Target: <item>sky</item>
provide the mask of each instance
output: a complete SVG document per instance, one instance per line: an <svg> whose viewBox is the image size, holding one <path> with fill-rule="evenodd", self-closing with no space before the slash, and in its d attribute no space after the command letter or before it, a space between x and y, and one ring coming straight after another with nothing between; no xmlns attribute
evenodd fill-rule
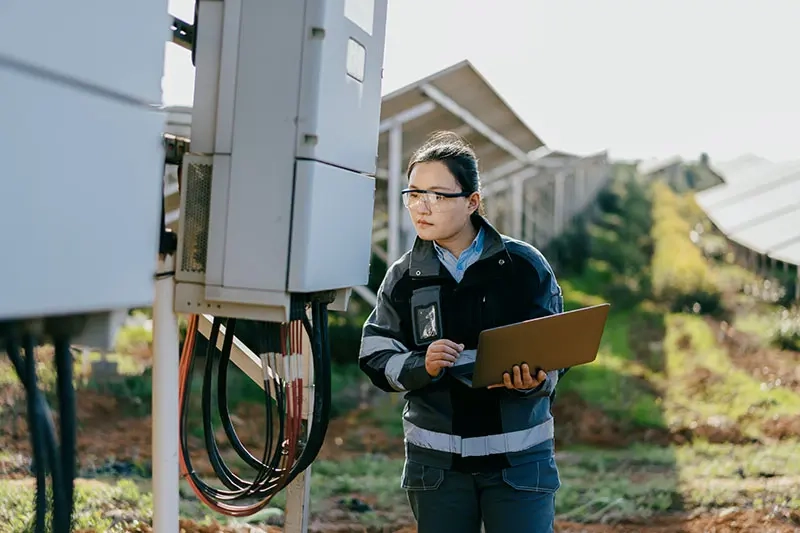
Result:
<svg viewBox="0 0 800 533"><path fill-rule="evenodd" d="M607 149L613 158L660 158L675 155L696 159L703 151L719 162L750 153L775 161L800 159L800 71L797 67L800 50L800 0L389 0L383 86L384 94L467 58L549 148L585 154ZM165 58L164 99L165 105L192 105L193 71L188 52L168 42ZM190 22L193 17L193 0L169 0L170 13Z"/></svg>

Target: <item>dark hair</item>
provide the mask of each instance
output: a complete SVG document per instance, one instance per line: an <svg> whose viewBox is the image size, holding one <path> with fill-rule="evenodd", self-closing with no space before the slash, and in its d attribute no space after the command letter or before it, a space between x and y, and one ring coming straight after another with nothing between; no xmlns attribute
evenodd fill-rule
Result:
<svg viewBox="0 0 800 533"><path fill-rule="evenodd" d="M453 132L447 131L440 131L432 134L424 144L414 152L409 162L407 170L407 179L409 179L414 166L419 163L432 162L441 162L446 165L448 169L460 185L463 192L471 193L480 192L481 188L477 157L474 150L465 139ZM482 215L485 214L482 202L477 211Z"/></svg>

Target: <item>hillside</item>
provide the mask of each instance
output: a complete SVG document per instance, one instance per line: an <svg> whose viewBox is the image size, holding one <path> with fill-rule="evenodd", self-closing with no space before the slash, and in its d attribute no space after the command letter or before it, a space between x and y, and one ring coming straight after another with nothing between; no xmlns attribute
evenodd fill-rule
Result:
<svg viewBox="0 0 800 533"><path fill-rule="evenodd" d="M557 498L560 532L659 532L798 531L800 520L800 351L800 313L781 307L782 289L774 280L759 279L719 252L719 240L688 193L679 195L661 183L643 183L629 167L620 166L613 184L600 196L597 211L575 225L546 251L557 267L568 309L604 301L612 302L612 311L596 363L571 370L560 384L554 409L558 458L563 484ZM354 366L356 353L342 351L334 378L335 415L321 458L312 468L312 532L413 531L411 516L398 480L402 466L401 399L373 389ZM123 335L115 358L128 378L103 385L88 380L80 394L82 481L79 485L79 524L86 531L145 531L152 512L149 490L149 407L148 338L142 330L132 329ZM24 531L32 511L26 427L17 421L25 405L4 358L0 360L0 531ZM203 526L217 521L185 490L182 509L187 531L265 531L282 522L283 494L249 525ZM261 432L257 389L240 374L235 374L237 430L245 443L259 450ZM337 320L333 338L353 338L354 321ZM192 439L199 451L201 430Z"/></svg>

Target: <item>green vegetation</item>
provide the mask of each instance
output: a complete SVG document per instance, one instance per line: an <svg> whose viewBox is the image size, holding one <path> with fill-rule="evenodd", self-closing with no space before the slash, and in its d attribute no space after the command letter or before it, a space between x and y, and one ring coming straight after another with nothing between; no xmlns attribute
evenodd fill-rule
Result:
<svg viewBox="0 0 800 533"><path fill-rule="evenodd" d="M649 269L653 243L650 235L651 219L651 201L649 193L640 181L621 167L611 186L601 192L597 202L601 211L592 218L578 218L564 234L548 246L546 254L556 266L560 280L565 284L566 305L574 304L583 305L577 299L600 297L613 302L616 308L633 307L650 293Z"/></svg>
<svg viewBox="0 0 800 533"><path fill-rule="evenodd" d="M712 444L699 442L690 447L668 448L637 446L624 450L575 449L558 455L562 486L556 498L560 518L584 522L645 518L657 513L686 509L752 506L758 509L769 509L776 505L800 509L797 487L800 477L800 462L794 460L796 450L791 442L772 446ZM317 514L344 507L349 500L369 494L367 512L351 514L361 525L378 527L411 520L405 496L398 482L403 460L367 455L349 461L319 461L313 466L312 513ZM136 524L146 524L152 517L152 498L149 480L81 480L78 484L76 527L112 533L135 530ZM21 533L28 531L33 511L31 493L32 481L5 481L0 482L0 532ZM211 514L196 500L184 499L180 515L207 524L216 521L230 525L241 524L242 520L228 519ZM272 506L251 522L280 516L285 504L285 494L272 501Z"/></svg>
<svg viewBox="0 0 800 533"><path fill-rule="evenodd" d="M777 325L773 328L772 339L773 344L782 349L787 350L800 351L800 308L795 308L791 310L783 309L776 318Z"/></svg>
<svg viewBox="0 0 800 533"><path fill-rule="evenodd" d="M716 282L711 268L699 249L688 237L692 230L689 203L677 196L663 183L655 183L653 191L653 220L652 235L655 244L652 261L652 284L654 296L663 301L669 301L673 311L692 310L715 313L721 309L721 294Z"/></svg>
<svg viewBox="0 0 800 533"><path fill-rule="evenodd" d="M765 422L781 415L792 415L800 412L800 395L788 389L763 387L761 382L748 373L735 366L726 350L718 345L714 332L702 318L690 315L670 315L668 319L665 347L670 384L664 404L674 426L687 427L699 421L717 420L720 425L733 424L742 435L756 439L761 439Z"/></svg>
<svg viewBox="0 0 800 533"><path fill-rule="evenodd" d="M800 310L782 307L783 283L763 279L733 262L724 242L703 216L690 194L676 192L660 182L644 182L629 166L619 165L611 185L599 195L597 211L579 219L545 251L557 269L567 310L607 301L613 305L595 364L572 368L560 383L554 407L558 461L563 483L556 500L559 517L584 523L640 519L671 512L741 507L800 513L800 381L794 372L800 355L778 349L800 351ZM371 531L412 522L406 499L399 483L402 464L401 395L385 395L371 386L356 365L362 323L370 309L356 299L348 314L331 316L331 343L334 347L333 414L328 453L312 467L312 514L322 521L355 523ZM152 515L149 479L99 479L79 482L77 527L100 531L138 531L136 523L147 524ZM126 375L113 383L88 385L137 407L131 414L148 413L151 389L149 369L142 371L140 359L116 354L109 356ZM32 480L0 480L0 532L28 532L32 511ZM231 369L229 389L234 407L262 403L263 392L237 369ZM243 522L212 515L182 486L181 515L205 525L215 520L232 526ZM128 354L144 349L149 341L144 331L134 328L121 335L117 351ZM280 523L287 495L280 493L251 523ZM19 472L25 463L14 454L0 455L0 471ZM17 381L0 360L0 387ZM40 365L44 387L52 386L50 363ZM384 271L373 267L370 286L377 288Z"/></svg>

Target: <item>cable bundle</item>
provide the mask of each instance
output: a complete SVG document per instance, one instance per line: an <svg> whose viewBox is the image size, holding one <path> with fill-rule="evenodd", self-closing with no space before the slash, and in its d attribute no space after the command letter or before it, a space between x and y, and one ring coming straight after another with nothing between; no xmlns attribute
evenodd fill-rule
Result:
<svg viewBox="0 0 800 533"><path fill-rule="evenodd" d="M27 401L27 415L33 455L33 467L36 479L35 520L34 532L44 533L46 526L46 514L48 507L46 488L48 469L51 477L53 498L51 531L55 533L70 532L73 509L74 480L76 469L76 400L72 381L73 360L68 339L62 337L55 340L55 357L57 376L57 390L60 420L60 445L52 413L43 394L38 388L34 353L35 343L32 335L23 335L22 342L24 349L24 358L21 352L20 344L16 337L10 335L6 342L6 351L26 391Z"/></svg>
<svg viewBox="0 0 800 533"><path fill-rule="evenodd" d="M200 500L215 511L230 516L242 517L252 515L265 507L271 499L312 463L321 448L327 428L330 410L330 362L327 331L327 310L324 303L314 302L312 306L312 325L303 310L300 318L287 324L258 323L258 345L254 350L261 359L266 411L265 447L260 457L256 457L243 445L234 428L228 405L227 376L237 319L215 318L211 329L203 374L202 409L204 443L212 468L224 488L218 488L205 483L193 469L188 447L187 419L198 333L198 316L190 316L188 332L181 356L180 375L180 423L181 471ZM213 377L216 372L217 410L227 439L237 454L256 474L251 480L243 479L231 471L221 455L215 436L212 420ZM303 382L301 361L303 328L311 339L314 374L314 410L307 436L302 422ZM224 321L224 338L220 355L216 357L218 343ZM273 415L273 402L277 413Z"/></svg>

